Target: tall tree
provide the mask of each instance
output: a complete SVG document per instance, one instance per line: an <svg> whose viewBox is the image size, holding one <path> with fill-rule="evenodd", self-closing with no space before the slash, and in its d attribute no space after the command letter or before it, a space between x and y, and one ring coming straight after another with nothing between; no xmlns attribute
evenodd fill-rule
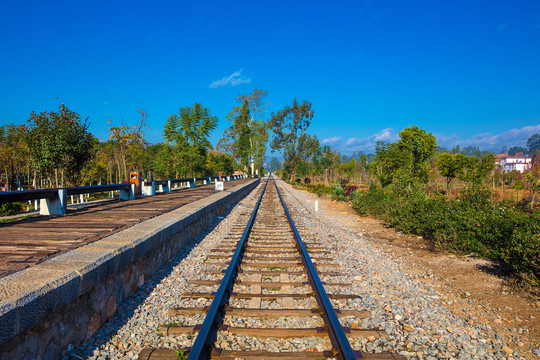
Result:
<svg viewBox="0 0 540 360"><path fill-rule="evenodd" d="M312 104L305 99L300 105L295 97L291 106L287 105L281 110L276 113L272 113L269 125L273 132L273 138L270 145L273 151L283 150L283 154L285 159L284 169L289 175L290 181L294 180L296 165L300 159L297 147L299 138L303 135L309 126L314 114L311 108Z"/></svg>
<svg viewBox="0 0 540 360"><path fill-rule="evenodd" d="M536 153L536 151L540 150L540 134L536 133L536 134L531 135L527 141L527 145L528 149L530 155L535 155Z"/></svg>
<svg viewBox="0 0 540 360"><path fill-rule="evenodd" d="M431 133L427 133L426 131L415 126L408 127L399 133L400 139L398 142L398 146L399 150L410 153L412 162L411 166L413 174L413 178L420 180L422 182L427 182L427 175L428 171L427 166L428 160L434 156L437 150L436 139Z"/></svg>
<svg viewBox="0 0 540 360"><path fill-rule="evenodd" d="M224 131L223 137L218 144L218 148L223 150L232 155L240 164L246 173L252 158L256 169L262 170L262 166L266 158L266 147L268 139L268 130L264 114L264 111L268 103L264 102L267 95L267 90L254 89L251 94L238 96L236 100L240 105L234 106L231 111L227 116L227 120L233 124Z"/></svg>
<svg viewBox="0 0 540 360"><path fill-rule="evenodd" d="M281 169L281 164L277 158L275 157L270 158L269 169L271 172L275 172Z"/></svg>
<svg viewBox="0 0 540 360"><path fill-rule="evenodd" d="M116 149L115 158L120 175L120 179L128 179L128 167L138 168L143 171L140 160L146 144L144 137L144 128L149 128L147 124L148 113L141 109L137 109L140 118L136 124L132 126L123 123L119 126L113 126L109 129L110 133L110 139L113 143Z"/></svg>
<svg viewBox="0 0 540 360"><path fill-rule="evenodd" d="M58 112L43 112L39 114L32 112L26 128L29 152L32 158L33 164L37 171L48 177L54 176L56 186L64 185L63 176L72 184L77 185L81 171L92 156L94 148L94 138L88 130L88 118L81 122L80 115L70 110L61 103ZM62 178L59 183L59 174Z"/></svg>
<svg viewBox="0 0 540 360"><path fill-rule="evenodd" d="M177 171L183 174L193 176L204 172L206 163L207 151L212 148L208 138L211 132L216 128L218 120L216 116L211 115L211 111L199 103L195 103L191 106L181 107L178 112L178 115L170 115L165 125L163 134L167 142L174 146L175 157L174 158L175 167Z"/></svg>
<svg viewBox="0 0 540 360"><path fill-rule="evenodd" d="M26 138L23 125L18 125L8 124L6 125L0 126L0 163L2 167L0 170L5 174L7 182L7 188L9 192L17 189L17 181L20 174L22 174L24 168L27 163Z"/></svg>

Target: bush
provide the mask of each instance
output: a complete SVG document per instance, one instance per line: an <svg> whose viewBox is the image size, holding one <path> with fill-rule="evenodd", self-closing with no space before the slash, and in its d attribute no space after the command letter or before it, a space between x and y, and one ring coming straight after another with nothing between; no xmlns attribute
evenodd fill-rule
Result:
<svg viewBox="0 0 540 360"><path fill-rule="evenodd" d="M529 281L531 285L538 286L540 275L540 211L529 208L527 212L523 211L523 207L510 202L502 202L494 203L489 200L489 193L483 189L468 188L461 197L448 202L441 196L429 199L421 188L414 188L401 196L396 195L390 188L378 189L373 187L368 191L360 192L353 197L353 207L359 214L376 216L383 218L387 225L403 232L421 235L437 248L465 254L473 253L479 256L501 261L516 274Z"/></svg>
<svg viewBox="0 0 540 360"><path fill-rule="evenodd" d="M7 216L14 215L23 211L22 204L18 202L13 202L11 203L5 203L0 206L0 216Z"/></svg>
<svg viewBox="0 0 540 360"><path fill-rule="evenodd" d="M346 199L346 194L342 187L338 184L334 189L332 193L332 197L334 200L343 201Z"/></svg>
<svg viewBox="0 0 540 360"><path fill-rule="evenodd" d="M349 196L356 190L357 190L356 186L353 185L349 183L349 179L341 179L340 182L340 186L343 190L347 196Z"/></svg>

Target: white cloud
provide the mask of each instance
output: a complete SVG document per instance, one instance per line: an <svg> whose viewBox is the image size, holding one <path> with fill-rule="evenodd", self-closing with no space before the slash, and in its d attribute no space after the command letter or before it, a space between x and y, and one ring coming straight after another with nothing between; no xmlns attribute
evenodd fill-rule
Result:
<svg viewBox="0 0 540 360"><path fill-rule="evenodd" d="M477 134L465 139L461 139L455 134L448 136L436 134L438 145L450 149L456 145L465 146L478 146L481 150L500 151L503 146L511 147L516 146L526 147L526 142L530 136L536 133L540 133L540 124L516 129L512 129L498 134L492 134L488 132Z"/></svg>
<svg viewBox="0 0 540 360"><path fill-rule="evenodd" d="M211 88L216 88L229 85L233 87L239 85L252 82L250 78L245 78L241 76L242 70L238 70L234 72L234 73L219 80L214 81L208 86Z"/></svg>
<svg viewBox="0 0 540 360"><path fill-rule="evenodd" d="M326 138L321 141L321 144L324 145L338 145L341 141L342 138L338 136L335 137L327 138Z"/></svg>
<svg viewBox="0 0 540 360"><path fill-rule="evenodd" d="M353 137L348 139L345 143L344 150L345 152L360 151L369 152L373 152L377 141L394 142L398 140L398 135L393 128L385 128L379 132L366 137Z"/></svg>
<svg viewBox="0 0 540 360"><path fill-rule="evenodd" d="M497 134L493 134L488 132L476 134L466 138L461 138L455 134L448 135L440 134L434 134L437 140L437 145L450 149L458 145L462 147L467 146L477 146L482 150L498 152L505 146L509 148L515 146L526 147L526 143L529 137L536 133L540 133L540 124L511 129ZM376 142L381 141L389 143L399 141L399 132L391 128L386 128L382 130L366 137L351 137L346 140L341 150L345 154L349 154L356 151L363 151L367 153L374 153ZM341 143L341 137L326 138L320 143L335 145L330 142L337 138Z"/></svg>

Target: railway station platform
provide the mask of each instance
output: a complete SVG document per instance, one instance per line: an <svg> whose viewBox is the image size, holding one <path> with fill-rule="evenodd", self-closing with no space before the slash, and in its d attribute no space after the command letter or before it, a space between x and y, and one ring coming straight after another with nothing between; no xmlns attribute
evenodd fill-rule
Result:
<svg viewBox="0 0 540 360"><path fill-rule="evenodd" d="M0 341L0 359L57 359L66 348L90 337L112 316L123 301L166 263L173 256L257 186L260 179L241 179L224 183L224 191L216 191L214 184L183 189L125 202L115 201L71 208L66 215L57 217L33 216L0 224Z"/></svg>

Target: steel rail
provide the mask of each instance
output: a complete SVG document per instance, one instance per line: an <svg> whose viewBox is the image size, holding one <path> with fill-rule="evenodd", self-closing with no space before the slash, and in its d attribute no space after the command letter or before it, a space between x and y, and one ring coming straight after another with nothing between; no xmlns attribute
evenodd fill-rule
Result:
<svg viewBox="0 0 540 360"><path fill-rule="evenodd" d="M211 304L208 312L192 347L189 351L187 360L202 359L206 359L209 355L209 350L214 340L216 334L218 330L218 326L223 314L224 307L228 300L234 284L234 280L238 272L238 268L241 262L243 253L245 249L245 244L248 238L268 183L267 181L256 204L237 247L220 285Z"/></svg>
<svg viewBox="0 0 540 360"><path fill-rule="evenodd" d="M282 204L284 208L299 249L305 266L310 283L314 291L317 302L322 309L323 313L323 318L328 326L328 332L332 345L338 352L337 357L341 359L351 360L363 357L360 352L353 350L345 334L345 332L338 318L327 294L310 257L303 241L295 226L289 211L272 175L271 177L275 186Z"/></svg>

